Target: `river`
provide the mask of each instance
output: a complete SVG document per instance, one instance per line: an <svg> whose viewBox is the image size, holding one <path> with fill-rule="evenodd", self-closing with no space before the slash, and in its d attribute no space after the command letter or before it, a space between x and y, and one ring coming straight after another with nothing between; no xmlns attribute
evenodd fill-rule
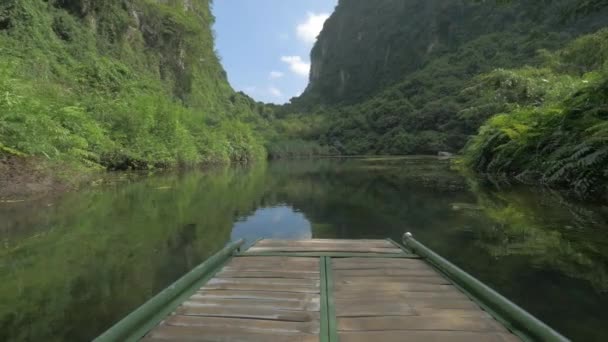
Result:
<svg viewBox="0 0 608 342"><path fill-rule="evenodd" d="M449 161L426 157L410 158L365 158L282 161L248 167L149 175L115 174L86 189L41 200L0 204L0 341L86 341L93 338L230 241L244 237L249 243L260 237L292 239L313 238L392 238L398 241L404 232L409 231L419 240L570 338L582 341L607 341L608 335L608 206L571 201L555 191L521 186L499 186L452 172Z"/></svg>

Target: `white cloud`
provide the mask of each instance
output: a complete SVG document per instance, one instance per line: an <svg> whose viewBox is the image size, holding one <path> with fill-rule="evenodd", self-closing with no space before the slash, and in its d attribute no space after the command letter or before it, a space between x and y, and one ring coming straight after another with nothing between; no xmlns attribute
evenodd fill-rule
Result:
<svg viewBox="0 0 608 342"><path fill-rule="evenodd" d="M310 63L305 61L299 56L281 56L281 61L289 65L290 70L296 74L300 76L308 77L310 70Z"/></svg>
<svg viewBox="0 0 608 342"><path fill-rule="evenodd" d="M284 75L284 73L279 71L271 71L269 75L269 76L271 79L275 79L282 78Z"/></svg>
<svg viewBox="0 0 608 342"><path fill-rule="evenodd" d="M285 33L280 33L278 37L279 37L280 40L288 40L289 38L289 34Z"/></svg>
<svg viewBox="0 0 608 342"><path fill-rule="evenodd" d="M277 88L273 86L272 86L268 88L268 90L269 94L274 97L281 97L283 95L281 91Z"/></svg>
<svg viewBox="0 0 608 342"><path fill-rule="evenodd" d="M325 22L329 18L329 14L325 13L316 14L309 11L307 20L296 27L297 37L301 40L308 44L312 44L316 41L317 37L321 31Z"/></svg>

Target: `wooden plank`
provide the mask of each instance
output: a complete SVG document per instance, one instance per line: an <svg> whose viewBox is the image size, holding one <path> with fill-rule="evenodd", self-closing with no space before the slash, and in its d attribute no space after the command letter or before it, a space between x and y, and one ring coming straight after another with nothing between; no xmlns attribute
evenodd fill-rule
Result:
<svg viewBox="0 0 608 342"><path fill-rule="evenodd" d="M277 308L285 310L304 311L320 311L320 302L318 298L302 301L279 301L272 299L246 299L240 298L236 299L216 298L210 298L195 295L182 304L186 306L214 306L223 307L246 306L252 306L260 308Z"/></svg>
<svg viewBox="0 0 608 342"><path fill-rule="evenodd" d="M318 336L314 334L294 333L277 333L273 332L263 333L253 332L245 330L237 330L222 328L196 327L187 327L163 325L151 331L142 341L192 341L215 342L219 341L230 342L240 341L263 342L271 341L276 342L308 342L319 341Z"/></svg>
<svg viewBox="0 0 608 342"><path fill-rule="evenodd" d="M338 318L338 327L339 331L386 331L395 330L399 331L408 330L434 330L457 331L488 332L507 332L507 330L496 321L489 318L448 316L431 318L416 316L377 316L375 317L348 317Z"/></svg>
<svg viewBox="0 0 608 342"><path fill-rule="evenodd" d="M389 305L397 303L401 303L406 304L414 309L421 308L457 309L479 309L478 305L468 299L433 298L410 298L403 300L398 300L394 298L389 298L381 299L365 297L361 297L359 298L350 298L346 299L344 298L336 299L336 305L343 307L349 307L355 305Z"/></svg>
<svg viewBox="0 0 608 342"><path fill-rule="evenodd" d="M294 265L286 264L261 264L255 265L242 265L237 267L227 266L223 268L223 272L270 272L279 270L284 273L303 273L318 274L319 272L318 268L311 266ZM259 262L263 262L262 260Z"/></svg>
<svg viewBox="0 0 608 342"><path fill-rule="evenodd" d="M209 317L174 315L164 321L164 324L172 326L195 327L220 328L225 328L235 330L257 332L288 333L292 333L319 334L319 321L303 322L294 322L267 320L244 319L236 318Z"/></svg>
<svg viewBox="0 0 608 342"><path fill-rule="evenodd" d="M323 245L325 246L301 247L252 247L244 253L245 257L249 253L272 252L358 252L381 253L389 253L393 254L404 253L401 249L392 247L390 248L379 248L360 246L352 246L330 245Z"/></svg>
<svg viewBox="0 0 608 342"><path fill-rule="evenodd" d="M457 299L435 298L431 298L417 299L411 298L407 299L407 303L411 305L416 309L425 308L450 309L481 309L477 304L469 299Z"/></svg>
<svg viewBox="0 0 608 342"><path fill-rule="evenodd" d="M335 266L333 270L353 270L376 269L382 269L387 270L392 269L415 270L434 270L430 266L426 265L410 264L401 264L393 266L389 266L378 264L371 264L363 263L359 265L354 263L352 264L344 264L339 266ZM404 258L395 258L395 260L416 260L418 259Z"/></svg>
<svg viewBox="0 0 608 342"><path fill-rule="evenodd" d="M238 267L254 265L258 266L273 265L289 265L305 267L314 267L318 269L318 258L311 257L309 258L298 257L282 256L269 256L264 258L264 260L260 260L259 257L254 257L240 256L242 257L233 258L226 266L233 267Z"/></svg>
<svg viewBox="0 0 608 342"><path fill-rule="evenodd" d="M212 284L208 284L200 289L204 291L209 290L227 290L250 291L260 291L283 292L308 293L319 293L319 286L294 285L290 284L271 284L249 283L216 283Z"/></svg>
<svg viewBox="0 0 608 342"><path fill-rule="evenodd" d="M319 312L314 312L283 310L276 308L259 308L252 306L230 307L195 306L182 305L176 310L176 314L180 315L195 316L220 317L246 318L249 319L260 319L284 321L301 322L309 322L315 320L319 321Z"/></svg>
<svg viewBox="0 0 608 342"><path fill-rule="evenodd" d="M393 302L361 301L352 301L348 302L340 301L336 301L336 317L357 317L380 316L413 316L418 314L413 307L406 303L400 302Z"/></svg>
<svg viewBox="0 0 608 342"><path fill-rule="evenodd" d="M315 279L303 279L281 278L270 278L272 279L264 278L223 278L217 277L210 280L207 284L207 286L218 284L254 284L277 285L283 285L306 286L318 288L319 286L319 280Z"/></svg>
<svg viewBox="0 0 608 342"><path fill-rule="evenodd" d="M310 247L331 245L338 246L355 246L377 248L395 248L395 246L388 241L384 240L317 240L262 240L256 243L253 247Z"/></svg>
<svg viewBox="0 0 608 342"><path fill-rule="evenodd" d="M371 293L365 290L360 291L352 290L339 292L334 294L335 299L339 299L362 298L362 297L379 300L389 298L393 300L403 300L423 298L453 299L460 299L464 300L469 298L461 292L454 288L454 291L432 292L418 292L396 291L380 291Z"/></svg>
<svg viewBox="0 0 608 342"><path fill-rule="evenodd" d="M283 264L290 263L288 264L307 265L314 266L318 268L317 258L312 257L308 258L301 257L281 256L270 256L264 259L263 263L259 258L255 257L239 256L241 257L234 258L229 262L228 266L246 264Z"/></svg>
<svg viewBox="0 0 608 342"><path fill-rule="evenodd" d="M319 272L302 272L298 270L285 271L281 270L276 271L270 270L224 270L216 274L217 277L226 278L279 278L302 279L319 279Z"/></svg>
<svg viewBox="0 0 608 342"><path fill-rule="evenodd" d="M358 262L373 263L383 265L390 265L401 264L401 260L397 260L388 258L382 258L382 257L370 259L353 257L354 258L336 259L332 260L332 265L337 265L347 263L360 263ZM427 265L424 261L420 260L407 260L406 263L413 263Z"/></svg>
<svg viewBox="0 0 608 342"><path fill-rule="evenodd" d="M407 258L408 254L385 240L299 240L295 241L275 240L261 240L246 253L278 253L271 256L249 256L245 254L231 260L216 276L186 301L163 323L146 336L147 340L250 341L326 341L330 340L353 341L495 341L508 342L519 340L455 287L442 275L421 259ZM333 256L341 252L342 258Z"/></svg>
<svg viewBox="0 0 608 342"><path fill-rule="evenodd" d="M312 293L282 292L258 291L245 291L223 290L206 290L204 291L200 291L193 295L193 298L197 298L201 297L223 299L259 299L263 300L290 301L302 301L313 300L318 297L318 294Z"/></svg>
<svg viewBox="0 0 608 342"><path fill-rule="evenodd" d="M383 258L385 259L347 258L333 260L335 301L340 341L488 341L518 341L518 338L511 334L487 313L454 286L448 280L422 260Z"/></svg>
<svg viewBox="0 0 608 342"><path fill-rule="evenodd" d="M236 257L241 257L245 256L250 257L287 256L296 257L324 257L347 258L353 257L366 258L375 258L379 257L388 258L399 258L420 259L420 257L414 254L399 253L395 254L387 253L378 253L356 252L246 252L245 254Z"/></svg>
<svg viewBox="0 0 608 342"><path fill-rule="evenodd" d="M421 270L436 271L421 260L417 259L395 258L383 258L383 260L393 260L391 261L377 262L375 258L355 258L358 260L351 260L352 258L345 259L335 259L333 266L333 270L354 270L375 269L394 270L398 269Z"/></svg>
<svg viewBox="0 0 608 342"><path fill-rule="evenodd" d="M338 277L357 277L380 276L414 276L412 277L421 276L436 276L439 274L435 271L430 269L409 269L375 268L373 269L358 269L334 270L334 274Z"/></svg>
<svg viewBox="0 0 608 342"><path fill-rule="evenodd" d="M362 292L366 291L370 293L376 291L386 292L389 291L420 292L436 292L453 291L454 287L450 285L427 284L421 283L415 283L399 283L377 284L360 284L356 286L349 284L335 284L335 290L342 292L352 292L350 291Z"/></svg>
<svg viewBox="0 0 608 342"><path fill-rule="evenodd" d="M405 332L395 331L388 331L374 332L339 332L340 342L367 342L371 341L394 342L440 342L444 341L449 342L513 342L520 340L512 334L492 332L476 332L454 331L409 331Z"/></svg>
<svg viewBox="0 0 608 342"><path fill-rule="evenodd" d="M442 317L446 316L453 317L482 317L491 318L491 316L486 312L479 309L450 309L428 308L415 308L415 310L419 316L436 317Z"/></svg>
<svg viewBox="0 0 608 342"><path fill-rule="evenodd" d="M410 283L433 284L441 284L446 285L452 283L444 277L437 275L432 276L380 276L358 277L336 277L336 283L344 285L352 284L355 285L363 285L371 283L374 284L382 283L387 285L395 283L403 283L401 284Z"/></svg>

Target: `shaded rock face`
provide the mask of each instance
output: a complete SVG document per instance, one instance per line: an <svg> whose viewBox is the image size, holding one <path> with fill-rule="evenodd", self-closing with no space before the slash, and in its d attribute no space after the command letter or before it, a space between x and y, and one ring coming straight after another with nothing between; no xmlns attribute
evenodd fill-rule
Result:
<svg viewBox="0 0 608 342"><path fill-rule="evenodd" d="M220 96L229 87L226 75L214 50L214 40L211 27L214 20L210 7L210 0L4 0L0 0L0 32L7 30L9 35L21 35L32 38L32 42L37 39L46 40L57 38L69 46L69 51L78 54L80 50L96 46L97 50L92 53L109 57L133 68L139 72L160 78L165 86L174 97L186 105L206 108L213 106L215 96ZM214 96L199 96L204 93L212 93Z"/></svg>
<svg viewBox="0 0 608 342"><path fill-rule="evenodd" d="M311 67L310 84L304 95L313 93L320 94L323 102L339 102L347 98L351 98L356 101L371 92L399 79L423 65L430 55L450 46L465 26L467 6L463 1L421 0L382 0L374 1L352 0L342 0L334 13L327 22L311 54Z"/></svg>
<svg viewBox="0 0 608 342"><path fill-rule="evenodd" d="M54 5L59 8L63 8L72 14L77 16L82 17L86 16L89 12L91 10L92 0L55 0Z"/></svg>
<svg viewBox="0 0 608 342"><path fill-rule="evenodd" d="M201 58L195 58L201 48L194 46L190 38L194 35L202 34L204 30L194 30L190 27L185 27L169 19L162 9L157 9L152 5L160 4L178 11L195 12L201 28L210 26L212 21L203 19L209 17L208 1L176 0L151 0L139 2L123 0L105 0L101 1L85 0L51 0L50 4L57 9L62 9L81 20L100 36L114 44L119 44L125 40L136 49L146 49L146 54L157 55L159 63L154 67L158 72L159 76L169 84L173 84L173 95L186 102L193 88L192 82L192 68L203 68L201 60L219 62L215 56L205 56ZM70 42L70 35L67 29L63 18L59 17L55 21L52 28L60 39ZM0 14L0 29L11 24L8 20L4 25ZM212 36L201 38L212 41Z"/></svg>
<svg viewBox="0 0 608 342"><path fill-rule="evenodd" d="M452 0L340 0L336 9L325 25L311 53L311 69L309 86L300 99L304 101L327 104L350 104L359 102L407 77L435 59L457 50L466 44L482 36L519 28L521 34L534 34L526 31L527 26L545 27L542 31L572 34L574 25L580 32L590 32L597 29L605 19L595 18L593 13L588 14L581 23L565 25L562 10L581 2L576 0L561 0L549 5L539 1L512 0L508 6L500 5L493 1Z"/></svg>

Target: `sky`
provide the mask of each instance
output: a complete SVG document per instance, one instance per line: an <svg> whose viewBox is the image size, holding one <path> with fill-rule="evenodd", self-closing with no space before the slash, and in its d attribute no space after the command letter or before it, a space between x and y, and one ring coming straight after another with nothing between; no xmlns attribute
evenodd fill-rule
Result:
<svg viewBox="0 0 608 342"><path fill-rule="evenodd" d="M310 52L325 21L333 11L338 0L215 0L213 4L213 12L216 18L214 29L216 33L216 46L230 83L235 90L244 92L258 101L281 104L300 94L307 86L310 67Z"/></svg>

